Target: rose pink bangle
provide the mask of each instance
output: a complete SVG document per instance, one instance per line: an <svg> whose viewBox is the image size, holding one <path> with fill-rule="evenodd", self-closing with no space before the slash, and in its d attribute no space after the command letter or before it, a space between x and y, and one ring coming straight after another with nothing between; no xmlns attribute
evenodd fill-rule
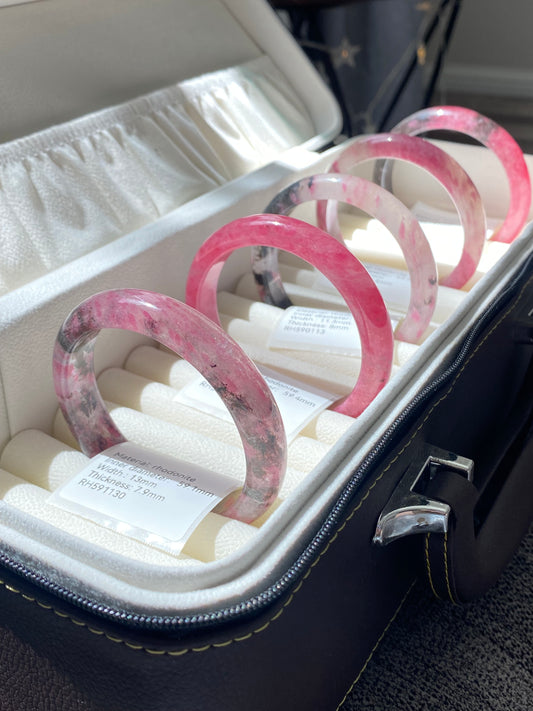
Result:
<svg viewBox="0 0 533 711"><path fill-rule="evenodd" d="M276 498L286 468L286 442L284 428L278 408L266 383L255 366L233 339L206 317L185 304L163 295L136 289L118 289L99 293L89 298L74 309L61 327L55 345L53 360L54 383L61 409L83 452L91 457L113 445L124 442L125 438L114 423L99 393L93 364L95 340L100 330L106 328L131 330L155 339L189 361L205 377L218 393L231 413L242 439L246 460L246 479L242 490L229 495L215 509L218 513L247 522L253 521L265 511Z"/></svg>
<svg viewBox="0 0 533 711"><path fill-rule="evenodd" d="M394 158L407 161L417 165L428 171L440 182L450 195L458 211L464 231L464 246L459 262L448 276L439 280L442 285L461 289L475 272L480 259L485 241L486 227L485 214L481 198L471 179L458 163L446 153L424 139L400 134L377 134L356 139L344 150L330 168L331 173L346 173L357 164L370 160L384 158ZM340 229L337 218L336 202L330 200L317 202L317 218L319 226L340 238Z"/></svg>
<svg viewBox="0 0 533 711"><path fill-rule="evenodd" d="M285 250L300 257L318 268L333 284L344 298L355 320L360 335L362 356L360 373L353 391L340 403L335 406L335 410L354 417L360 414L384 386L389 379L393 356L393 336L389 317L380 292L362 264L337 240L314 226L291 217L261 214L237 219L225 225L210 236L202 245L196 254L190 268L186 288L186 301L218 324L217 287L219 276L227 259L234 250L242 247L263 245Z"/></svg>
<svg viewBox="0 0 533 711"><path fill-rule="evenodd" d="M391 132L412 135L435 130L449 130L468 135L493 151L504 168L509 185L510 193L509 207L504 222L490 239L509 244L520 232L527 222L532 197L530 176L522 150L510 134L495 122L471 109L455 106L436 106L421 110L405 118L393 128ZM387 160L382 167L382 178L379 182L390 190L392 170L391 163Z"/></svg>
<svg viewBox="0 0 533 711"><path fill-rule="evenodd" d="M410 301L406 315L394 330L396 339L417 344L428 326L435 308L438 291L437 269L431 248L419 223L407 207L390 193L369 181L355 176L329 173L315 175L297 181L278 194L265 209L265 213L288 215L297 205L308 201L329 199L346 202L363 210L383 223L397 240L404 254L411 281ZM252 267L257 280L263 284L263 300L284 308L291 303L286 293L278 272L277 250L264 246L253 248Z"/></svg>

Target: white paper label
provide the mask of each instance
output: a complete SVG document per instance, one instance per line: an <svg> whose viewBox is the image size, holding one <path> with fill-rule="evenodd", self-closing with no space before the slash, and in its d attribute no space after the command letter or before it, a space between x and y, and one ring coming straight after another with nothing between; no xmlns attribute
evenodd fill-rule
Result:
<svg viewBox="0 0 533 711"><path fill-rule="evenodd" d="M291 306L285 310L270 336L269 347L274 348L305 350L318 350L325 352L361 357L361 345L358 331L352 314L347 312L305 307Z"/></svg>
<svg viewBox="0 0 533 711"><path fill-rule="evenodd" d="M235 479L206 470L196 465L145 449L130 442L126 442L110 448L92 458L85 468L56 490L49 499L50 503L89 519L97 523L176 555L180 552L193 530L208 512L229 493L240 487Z"/></svg>
<svg viewBox="0 0 533 711"><path fill-rule="evenodd" d="M459 215L455 210L450 211L438 208L421 202L417 202L412 206L411 211L419 221L424 231L430 230L429 234L439 226L457 226L461 229L460 235L464 236L462 231L461 222ZM486 238L489 239L493 232L503 221L503 217L493 217L486 215L486 221L487 227Z"/></svg>
<svg viewBox="0 0 533 711"><path fill-rule="evenodd" d="M332 310L304 307L291 306L285 310L283 315L276 325L270 337L268 346L272 348L295 350L318 351L340 355L361 357L361 344L358 330L354 319L351 313ZM399 322L395 319L390 319L393 330Z"/></svg>
<svg viewBox="0 0 533 711"><path fill-rule="evenodd" d="M285 429L287 441L291 442L309 421L332 404L339 396L321 390L274 372L270 369L260 366L259 369L266 381L278 406ZM182 388L174 399L176 401L228 421L232 421L231 415L216 392L204 378L200 376Z"/></svg>
<svg viewBox="0 0 533 711"><path fill-rule="evenodd" d="M384 300L387 304L400 311L406 312L408 308L410 299L410 276L408 271L403 270L367 262L363 262L366 269L374 281ZM328 293L338 293L332 283L318 271L312 288L324 291Z"/></svg>
<svg viewBox="0 0 533 711"><path fill-rule="evenodd" d="M365 267L376 284L385 302L390 305L402 311L407 312L409 304L411 288L410 275L408 271L370 263L364 263Z"/></svg>

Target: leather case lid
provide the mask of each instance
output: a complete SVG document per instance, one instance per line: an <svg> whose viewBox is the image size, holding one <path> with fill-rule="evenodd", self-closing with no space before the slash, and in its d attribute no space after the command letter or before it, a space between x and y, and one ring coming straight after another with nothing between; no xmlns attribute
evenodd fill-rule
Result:
<svg viewBox="0 0 533 711"><path fill-rule="evenodd" d="M266 53L291 75L291 82L308 107L316 125L319 144L323 144L337 132L340 124L336 103L307 60L266 2L253 0L243 3L236 0L197 0L193 3L179 0L39 0L15 5L0 6L0 40L2 115L0 126L0 143L11 140L201 74L248 61Z"/></svg>

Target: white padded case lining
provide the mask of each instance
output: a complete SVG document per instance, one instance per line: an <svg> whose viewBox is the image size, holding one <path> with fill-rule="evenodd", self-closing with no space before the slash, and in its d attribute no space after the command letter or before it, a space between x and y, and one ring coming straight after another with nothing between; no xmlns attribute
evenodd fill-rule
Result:
<svg viewBox="0 0 533 711"><path fill-rule="evenodd" d="M1 142L12 140L111 106L200 75L247 62L265 54L288 76L294 91L307 106L316 129L313 138L317 147L333 136L339 127L339 112L334 100L266 2L259 0L150 0L90 0L44 0L39 2L0 7L0 44L3 70L0 76L0 93L2 100Z"/></svg>
<svg viewBox="0 0 533 711"><path fill-rule="evenodd" d="M472 290L456 314L426 343L319 464L294 496L268 520L254 540L224 560L186 570L126 563L119 557L76 543L36 520L30 523L10 507L0 507L4 541L23 562L33 559L39 546L39 568L78 593L134 611L166 613L208 610L221 604L226 605L259 590L285 567L306 540L353 471L354 464L369 450L390 422L451 353L475 318L480 316L491 301L495 284L502 286L512 273L512 267L530 251L530 230L512 246L505 258ZM3 437L31 426L49 431L56 408L51 379L49 358L57 328L68 309L93 292L115 286L137 286L156 289L182 298L184 275L201 238L223 223L258 208L280 186L279 177L267 167L257 172L252 193L247 176L198 199L163 218L96 251L88 261L85 257L57 271L60 281L51 274L1 299L11 306L5 310L0 345L0 365L6 397L6 421L10 426ZM131 334L106 332L99 337L99 370L109 365L120 365L139 339ZM458 151L467 167L482 167L481 175L489 185L498 168L485 149L470 148ZM306 153L303 165L295 161L290 178L322 170L332 159L331 153L322 157ZM421 194L432 201L424 179L408 172L399 178L419 198ZM230 280L247 266L237 258L226 278ZM88 262L87 276L80 282L80 268ZM286 183L288 176L284 170L280 183Z"/></svg>
<svg viewBox="0 0 533 711"><path fill-rule="evenodd" d="M312 152L336 133L338 112L327 91L265 3L205 0L145 3L125 0L107 4L113 28L106 58L99 70L111 63L110 75L100 77L110 96L101 105L89 91L86 106L82 108L83 92L76 89L72 107L63 107L61 121L126 100L181 79L253 61L265 54L282 69L306 108L316 130L313 139L289 149L268 164L184 203L165 215L3 296L0 305L0 372L4 398L0 421L1 445L22 429L35 427L50 432L57 405L53 391L50 362L55 335L67 312L94 291L121 286L154 289L182 299L187 269L200 242L216 228L236 217L261 210L278 189L300 176L323 170L333 160L332 151L322 156ZM305 486L268 520L254 540L227 559L187 570L128 563L58 533L36 519L30 520L9 506L0 505L0 530L5 547L24 563L35 562L41 571L74 591L129 610L165 614L208 611L259 591L291 562L349 477L357 460L369 449L388 424L454 348L473 319L481 314L491 299L494 283L504 283L516 262L530 249L527 235L517 242L487 280L480 282L436 338L430 338L397 378L389 385L307 479ZM143 14L143 7L173 13L177 4L183 5L184 42L172 49L183 53L183 73L176 74L175 60L166 81L151 74L149 66L131 74L138 78L128 84L121 74L127 63L111 59L133 45L132 25L122 33L118 8L138 8L138 39L151 19ZM51 56L51 66L59 64L65 44L59 27L68 28L78 13L91 12L91 4L50 0L0 10L15 13L22 31L39 25L34 10L44 17L51 6L60 11L49 30L64 46ZM142 340L131 334L104 333L99 337L97 370L113 365L121 366L130 350ZM495 184L501 194L501 173L486 151L467 148L458 152L481 178L489 198ZM80 62L74 63L73 90L83 78L84 70L92 77L100 59L86 38L79 36ZM400 186L409 186L407 198L432 201L430 184L403 167L394 174ZM30 80L22 92L15 82L5 87L25 115L41 89ZM225 289L248 265L248 255L238 254L223 277ZM43 100L43 114L29 131L44 128L56 120L47 111L58 102ZM24 48L8 45L21 76L26 76ZM208 51L201 68L188 62L199 46ZM46 81L45 72L38 70L35 82ZM223 36L221 25L236 34ZM115 83L125 88L122 96ZM235 44L227 39L239 36ZM101 87L100 78L92 86Z"/></svg>

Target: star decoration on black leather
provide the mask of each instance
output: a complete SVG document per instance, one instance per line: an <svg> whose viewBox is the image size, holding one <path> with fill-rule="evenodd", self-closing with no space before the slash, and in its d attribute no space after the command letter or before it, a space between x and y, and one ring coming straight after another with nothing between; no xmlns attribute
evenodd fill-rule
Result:
<svg viewBox="0 0 533 711"><path fill-rule="evenodd" d="M334 66L337 69L344 65L354 67L356 66L355 57L361 50L361 46L351 44L348 38L344 37L338 47L331 48L330 51L331 58Z"/></svg>

